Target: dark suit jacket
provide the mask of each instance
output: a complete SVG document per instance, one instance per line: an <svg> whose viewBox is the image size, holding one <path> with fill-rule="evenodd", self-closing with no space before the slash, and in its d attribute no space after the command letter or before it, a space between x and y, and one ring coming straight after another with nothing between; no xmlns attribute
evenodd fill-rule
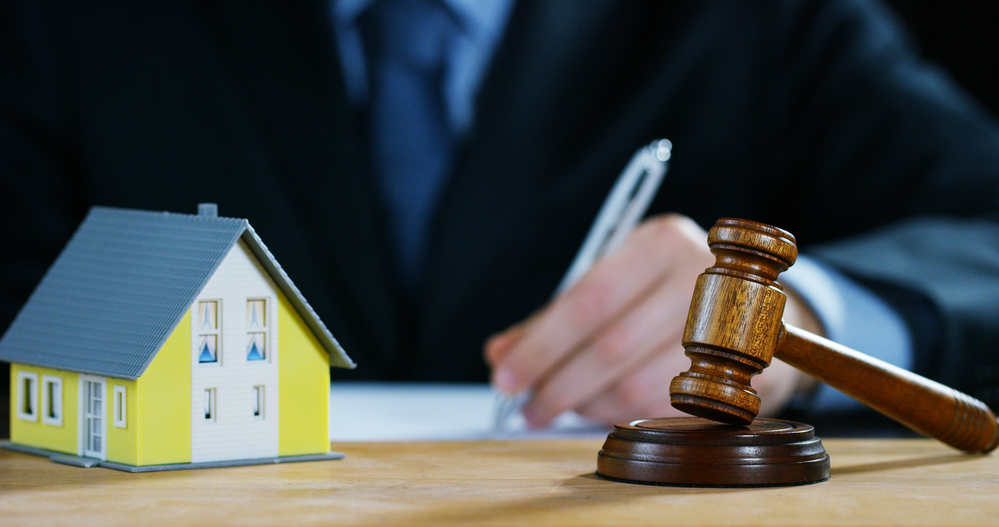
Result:
<svg viewBox="0 0 999 527"><path fill-rule="evenodd" d="M775 224L795 233L802 247L872 286L906 315L917 338L919 371L990 400L999 375L999 259L999 136L994 125L940 73L914 59L889 15L861 1L751 2L519 2L478 99L477 125L463 146L434 223L426 274L416 298L403 298L391 271L389 246L355 111L347 106L325 2L200 1L72 2L29 0L4 2L0 16L0 292L0 327L9 321L91 204L194 213L197 202L217 202L222 215L248 218L359 367L347 377L481 382L488 377L480 349L485 337L522 318L547 300L577 249L609 187L634 150L653 138L668 137L675 143L673 166L652 210L681 212L706 227L722 216L738 216Z"/></svg>

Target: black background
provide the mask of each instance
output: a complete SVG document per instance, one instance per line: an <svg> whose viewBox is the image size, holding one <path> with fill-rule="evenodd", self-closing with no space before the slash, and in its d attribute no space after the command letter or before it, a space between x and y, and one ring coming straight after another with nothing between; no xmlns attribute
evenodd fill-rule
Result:
<svg viewBox="0 0 999 527"><path fill-rule="evenodd" d="M915 44L924 57L946 69L959 83L982 103L985 111L991 112L995 116L999 115L999 82L996 77L999 66L999 40L995 28L999 26L996 3L991 0L956 2L921 2L894 0L887 2L909 26ZM894 435L906 432L880 416L869 415L859 419L833 419L813 421L820 435ZM0 363L0 437L9 437L9 365ZM0 321L5 326L10 321Z"/></svg>

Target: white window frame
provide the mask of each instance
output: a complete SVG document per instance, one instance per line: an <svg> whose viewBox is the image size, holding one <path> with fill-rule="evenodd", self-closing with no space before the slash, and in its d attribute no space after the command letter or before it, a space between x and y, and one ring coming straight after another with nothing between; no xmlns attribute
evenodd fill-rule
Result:
<svg viewBox="0 0 999 527"><path fill-rule="evenodd" d="M196 299L193 309L194 315L193 327L195 338L194 360L198 367L221 367L223 359L222 348L223 302L221 298ZM205 333L201 331L200 322L200 303L214 302L216 306L216 327L214 331ZM211 362L200 362L200 351L197 347L200 342L200 336L212 335L216 336L216 350L215 361Z"/></svg>
<svg viewBox="0 0 999 527"><path fill-rule="evenodd" d="M118 428L127 428L127 390L125 386L119 385L113 385L113 425Z"/></svg>
<svg viewBox="0 0 999 527"><path fill-rule="evenodd" d="M270 363L273 352L273 347L270 338L272 333L271 328L272 322L274 318L271 312L273 302L270 297L251 297L247 299L247 308L252 301L263 301L264 305L263 309L264 325L257 330L251 331L249 327L250 321L247 315L246 328L247 340L251 334L263 334L264 350L263 358L259 360L249 360L247 352L244 345L244 360L249 363Z"/></svg>
<svg viewBox="0 0 999 527"><path fill-rule="evenodd" d="M17 377L17 417L22 420L32 422L37 422L40 413L39 402L39 381L38 374L34 372L20 371ZM31 383L28 389L28 400L25 402L25 383ZM30 412L23 411L27 402Z"/></svg>
<svg viewBox="0 0 999 527"><path fill-rule="evenodd" d="M41 386L41 416L43 424L62 427L63 423L63 379L57 376L43 375ZM53 386L50 399L50 386Z"/></svg>
<svg viewBox="0 0 999 527"><path fill-rule="evenodd" d="M218 413L217 396L217 388L206 388L205 391L205 413L204 422L209 423L217 422Z"/></svg>
<svg viewBox="0 0 999 527"><path fill-rule="evenodd" d="M263 385L254 385L252 391L252 396L255 400L251 400L251 404L255 404L257 411L256 413L252 414L253 418L257 420L265 420L266 395L265 386Z"/></svg>

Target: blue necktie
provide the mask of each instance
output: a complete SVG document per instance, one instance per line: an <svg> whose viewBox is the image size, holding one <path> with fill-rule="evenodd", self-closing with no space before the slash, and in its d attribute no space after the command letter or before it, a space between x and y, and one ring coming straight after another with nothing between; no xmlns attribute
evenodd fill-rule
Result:
<svg viewBox="0 0 999 527"><path fill-rule="evenodd" d="M368 64L370 101L368 127L374 169L381 197L385 201L403 283L412 291L419 280L429 229L445 179L451 167L455 142L448 124L442 90L447 53L457 29L451 14L439 0L382 0L375 3L359 20Z"/></svg>

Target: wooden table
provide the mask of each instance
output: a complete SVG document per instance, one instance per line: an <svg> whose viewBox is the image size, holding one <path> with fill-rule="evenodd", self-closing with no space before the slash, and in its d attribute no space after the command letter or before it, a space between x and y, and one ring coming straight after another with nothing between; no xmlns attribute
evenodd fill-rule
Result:
<svg viewBox="0 0 999 527"><path fill-rule="evenodd" d="M832 458L832 480L803 487L756 489L693 489L632 485L599 480L594 475L596 456L602 441L586 440L550 441L381 443L334 444L333 449L347 452L346 460L191 471L131 474L101 468L83 469L59 465L42 458L6 451L0 452L0 525L172 525L601 525L934 525L999 525L999 456L966 456L931 440L829 440L823 441Z"/></svg>

